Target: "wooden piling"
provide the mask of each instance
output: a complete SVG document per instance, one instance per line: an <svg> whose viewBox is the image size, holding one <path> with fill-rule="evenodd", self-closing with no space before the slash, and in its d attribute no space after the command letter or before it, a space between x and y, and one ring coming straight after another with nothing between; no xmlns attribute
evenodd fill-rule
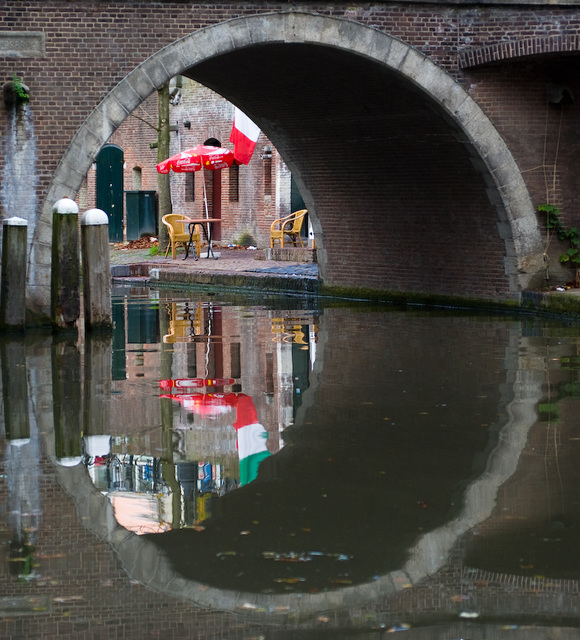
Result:
<svg viewBox="0 0 580 640"><path fill-rule="evenodd" d="M113 349L112 342L112 335L101 332L89 332L85 337L83 415L83 438L87 454L92 458L98 456L105 456L110 453L111 431L112 356Z"/></svg>
<svg viewBox="0 0 580 640"><path fill-rule="evenodd" d="M104 329L112 329L112 313L110 289L111 285L109 250L108 216L104 211L97 209L90 209L84 213L81 219L81 247L83 270L83 301L85 330Z"/></svg>
<svg viewBox="0 0 580 640"><path fill-rule="evenodd" d="M64 198L55 203L53 208L52 249L51 280L51 316L54 328L62 330L75 329L80 315L80 263L78 235L78 206L72 199Z"/></svg>
<svg viewBox="0 0 580 640"><path fill-rule="evenodd" d="M56 461L63 466L75 466L82 461L82 446L81 442L82 420L81 363L80 353L76 343L76 338L67 337L63 338L65 334L54 338L51 353L52 384L53 398L53 413Z"/></svg>
<svg viewBox="0 0 580 640"><path fill-rule="evenodd" d="M1 288L0 287L0 327L11 329L24 329L25 323L26 261L28 224L26 220L16 217L11 217L3 221Z"/></svg>
<svg viewBox="0 0 580 640"><path fill-rule="evenodd" d="M26 358L26 348L23 340L13 340L9 339L0 341L0 350L2 370L2 392L6 438L11 441L21 443L27 442L30 437L30 431L28 401L28 392Z"/></svg>

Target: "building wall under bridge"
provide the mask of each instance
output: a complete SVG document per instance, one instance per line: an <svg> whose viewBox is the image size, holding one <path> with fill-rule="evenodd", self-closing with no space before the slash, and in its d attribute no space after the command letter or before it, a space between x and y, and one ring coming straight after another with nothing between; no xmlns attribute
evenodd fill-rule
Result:
<svg viewBox="0 0 580 640"><path fill-rule="evenodd" d="M1 7L3 83L18 75L30 89L31 100L26 109L35 130L26 155L22 137L10 135L18 125L9 107L2 109L5 146L2 155L2 216L7 217L25 212L23 198L12 197L24 180L33 204L29 276L29 307L40 315L48 309L52 203L64 196L76 197L84 177L102 146L127 116L165 82L180 73L203 83L243 109L264 131L291 170L309 209L317 240L321 280L330 287L505 300L517 298L522 290L544 285L546 259L553 274L561 248L554 242L547 253L536 206L546 201L560 206L567 226L576 224L576 178L572 168L579 142L574 97L577 93L578 8L571 6L540 6L517 2L477 7L448 3L421 5L414 2L311 6L302 2L299 12L277 3L227 3L200 9L178 2L80 3L30 1L23 12L17 5ZM549 91L563 86L560 100ZM24 172L17 164L29 160Z"/></svg>

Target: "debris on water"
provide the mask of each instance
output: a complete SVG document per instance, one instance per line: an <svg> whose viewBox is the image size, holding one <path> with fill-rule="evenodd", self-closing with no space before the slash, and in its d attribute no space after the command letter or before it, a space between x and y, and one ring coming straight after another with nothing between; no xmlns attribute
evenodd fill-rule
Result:
<svg viewBox="0 0 580 640"><path fill-rule="evenodd" d="M81 601L84 600L84 597L79 595L73 595L69 596L62 596L53 598L54 603L69 603L77 601Z"/></svg>
<svg viewBox="0 0 580 640"><path fill-rule="evenodd" d="M306 578L302 577L295 577L291 578L275 578L274 581L278 583L295 584L306 581Z"/></svg>
<svg viewBox="0 0 580 640"><path fill-rule="evenodd" d="M325 557L333 559L340 562L344 562L352 559L352 556L344 553L331 553L319 551L291 551L285 552L263 551L261 556L265 559L272 560L279 562L308 562L312 561L313 557Z"/></svg>
<svg viewBox="0 0 580 640"><path fill-rule="evenodd" d="M469 596L465 595L455 595L450 598L452 602L461 602L469 599Z"/></svg>
<svg viewBox="0 0 580 640"><path fill-rule="evenodd" d="M229 556L233 556L237 555L237 552L235 551L224 551L220 552L217 552L216 555L217 557L221 558Z"/></svg>
<svg viewBox="0 0 580 640"><path fill-rule="evenodd" d="M343 584L345 585L352 584L353 581L352 580L337 578L338 579L333 579L332 582L334 584Z"/></svg>
<svg viewBox="0 0 580 640"><path fill-rule="evenodd" d="M459 613L459 617L462 618L469 619L473 619L478 618L480 614L478 612L470 611L463 611Z"/></svg>
<svg viewBox="0 0 580 640"><path fill-rule="evenodd" d="M399 623L392 626L387 629L387 632L390 633L401 631L406 631L410 629L412 625L405 623Z"/></svg>

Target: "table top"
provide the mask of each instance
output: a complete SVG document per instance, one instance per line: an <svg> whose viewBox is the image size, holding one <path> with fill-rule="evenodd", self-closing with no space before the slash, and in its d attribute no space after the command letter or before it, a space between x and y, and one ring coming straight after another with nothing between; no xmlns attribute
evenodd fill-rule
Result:
<svg viewBox="0 0 580 640"><path fill-rule="evenodd" d="M221 218L190 218L186 216L183 216L184 220L191 224L192 223L199 224L209 222L222 222Z"/></svg>

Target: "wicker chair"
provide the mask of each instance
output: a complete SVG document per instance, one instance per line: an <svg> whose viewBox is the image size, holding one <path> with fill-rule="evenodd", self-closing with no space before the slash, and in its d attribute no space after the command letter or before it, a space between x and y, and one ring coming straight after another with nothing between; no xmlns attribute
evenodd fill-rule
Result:
<svg viewBox="0 0 580 640"><path fill-rule="evenodd" d="M270 239L270 247L273 248L276 241L280 242L280 246L284 248L285 240L285 236L289 237L289 241L296 247L298 241L303 248L304 244L300 235L301 231L307 211L305 209L294 212L288 216L276 220L271 224Z"/></svg>
<svg viewBox="0 0 580 640"><path fill-rule="evenodd" d="M201 237L198 225L190 238L188 221L178 214L168 214L162 217L162 222L167 226L169 234L169 243L166 250L165 256L166 258L171 248L172 259L176 259L176 250L178 243L187 246L191 239L195 244L197 257L199 258L201 251Z"/></svg>

